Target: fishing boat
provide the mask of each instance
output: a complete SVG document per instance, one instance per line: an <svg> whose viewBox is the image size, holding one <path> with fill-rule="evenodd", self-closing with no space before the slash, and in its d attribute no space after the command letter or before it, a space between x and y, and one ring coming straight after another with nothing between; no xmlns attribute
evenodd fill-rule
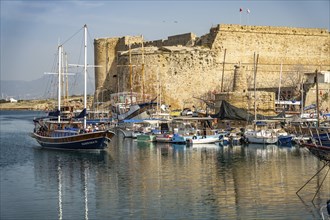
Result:
<svg viewBox="0 0 330 220"><path fill-rule="evenodd" d="M160 134L156 135L156 141L160 143L171 143L172 141L173 135L168 133L162 133L164 134Z"/></svg>
<svg viewBox="0 0 330 220"><path fill-rule="evenodd" d="M209 135L205 136L201 135L197 136L198 135L195 135L190 139L191 138L187 138L188 143L195 144L209 144L219 142L221 139L220 135Z"/></svg>
<svg viewBox="0 0 330 220"><path fill-rule="evenodd" d="M294 136L292 135L285 134L287 135L280 134L282 135L278 135L278 145L283 146L291 146L293 141Z"/></svg>
<svg viewBox="0 0 330 220"><path fill-rule="evenodd" d="M176 133L174 133L171 139L171 143L174 144L185 144L187 143L185 138L183 136Z"/></svg>
<svg viewBox="0 0 330 220"><path fill-rule="evenodd" d="M245 138L248 143L263 144L274 144L278 142L278 137L270 131L268 130L249 130L244 133Z"/></svg>
<svg viewBox="0 0 330 220"><path fill-rule="evenodd" d="M330 134L329 129L319 128L311 128L310 131L311 136L309 140L307 141L301 141L301 145L308 148L310 152L320 159L329 162L330 160Z"/></svg>
<svg viewBox="0 0 330 220"><path fill-rule="evenodd" d="M136 138L138 142L155 142L156 140L156 135L151 133L145 133L137 135L138 136Z"/></svg>
<svg viewBox="0 0 330 220"><path fill-rule="evenodd" d="M59 57L58 64L58 108L56 112L47 117L43 117L34 119L35 128L31 136L43 147L48 148L72 150L73 149L78 150L104 149L115 134L115 133L109 130L104 126L100 127L97 125L90 125L87 127L86 111L87 107L87 25L84 25L84 30L85 42L84 49L85 56L84 73L85 80L84 93L84 108L80 115L76 117L66 118L61 118L61 93L62 55L62 44L58 48L58 53ZM78 119L83 117L83 121Z"/></svg>
<svg viewBox="0 0 330 220"><path fill-rule="evenodd" d="M136 136L137 141L154 142L156 141L156 135L160 135L161 133L160 126L160 122L161 124L162 120L156 119L145 119L138 123L136 123L142 125L138 128L140 129L137 131L141 133Z"/></svg>
<svg viewBox="0 0 330 220"><path fill-rule="evenodd" d="M182 142L184 139L187 144L206 144L219 142L223 138L223 134L219 133L217 129L213 129L211 124L212 118L208 117L190 117L180 116L182 117L177 117L172 121L174 128L174 134L177 135L172 137L172 142Z"/></svg>

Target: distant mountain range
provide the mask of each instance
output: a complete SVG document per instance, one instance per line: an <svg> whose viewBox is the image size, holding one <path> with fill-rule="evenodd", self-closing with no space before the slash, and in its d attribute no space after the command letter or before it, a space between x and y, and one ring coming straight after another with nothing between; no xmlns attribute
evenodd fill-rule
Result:
<svg viewBox="0 0 330 220"><path fill-rule="evenodd" d="M16 80L0 80L1 99L7 99L12 97L18 100L40 99L53 98L57 98L57 88L58 82L55 76L46 75L41 78L34 80L30 81ZM79 75L69 79L69 95L82 95L84 90L83 80L83 76ZM87 93L93 95L95 90L95 83L94 79L88 79L87 89Z"/></svg>

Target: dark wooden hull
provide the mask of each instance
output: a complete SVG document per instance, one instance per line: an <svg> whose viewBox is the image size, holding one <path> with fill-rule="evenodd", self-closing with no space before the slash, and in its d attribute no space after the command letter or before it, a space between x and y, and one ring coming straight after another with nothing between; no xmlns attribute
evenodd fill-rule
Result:
<svg viewBox="0 0 330 220"><path fill-rule="evenodd" d="M36 133L32 133L31 137L35 138L40 145L45 148L59 149L68 150L84 150L103 149L107 147L107 144L116 133L109 131L96 131L98 132L85 133L62 137L52 137L42 136Z"/></svg>
<svg viewBox="0 0 330 220"><path fill-rule="evenodd" d="M313 154L321 160L330 161L330 147L326 146L322 146L311 143L304 143L303 146L307 147L312 154Z"/></svg>

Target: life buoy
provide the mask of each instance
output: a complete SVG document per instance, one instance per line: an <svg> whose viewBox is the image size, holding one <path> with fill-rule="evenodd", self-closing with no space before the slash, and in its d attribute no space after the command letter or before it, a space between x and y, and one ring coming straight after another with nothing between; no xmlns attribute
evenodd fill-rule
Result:
<svg viewBox="0 0 330 220"><path fill-rule="evenodd" d="M314 114L312 113L310 113L310 118L313 118L314 116Z"/></svg>

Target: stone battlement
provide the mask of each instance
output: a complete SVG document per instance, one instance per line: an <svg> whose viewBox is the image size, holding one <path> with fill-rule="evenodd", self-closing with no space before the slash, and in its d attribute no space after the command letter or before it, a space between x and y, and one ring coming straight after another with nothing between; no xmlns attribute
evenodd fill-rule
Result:
<svg viewBox="0 0 330 220"><path fill-rule="evenodd" d="M329 34L328 30L327 29L315 28L301 28L285 27L263 26L249 26L245 25L223 24L219 24L215 29L221 32L229 32L233 33L237 32L254 33L254 34L258 33L265 34L285 35L289 35L320 36L328 36Z"/></svg>

